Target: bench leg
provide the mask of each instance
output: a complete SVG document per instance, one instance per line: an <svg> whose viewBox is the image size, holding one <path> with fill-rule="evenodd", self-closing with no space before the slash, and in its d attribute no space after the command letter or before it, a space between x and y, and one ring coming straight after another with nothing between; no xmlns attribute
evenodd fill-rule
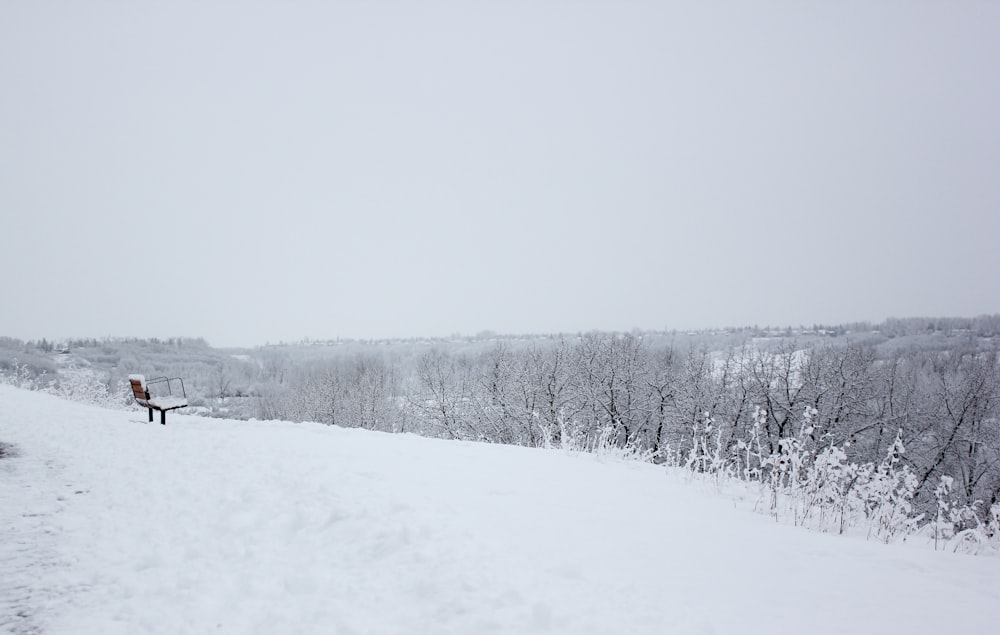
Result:
<svg viewBox="0 0 1000 635"><path fill-rule="evenodd" d="M149 422L153 422L153 409L151 408L148 409Z"/></svg>
<svg viewBox="0 0 1000 635"><path fill-rule="evenodd" d="M166 410L162 410L161 413L161 425L165 425Z"/></svg>

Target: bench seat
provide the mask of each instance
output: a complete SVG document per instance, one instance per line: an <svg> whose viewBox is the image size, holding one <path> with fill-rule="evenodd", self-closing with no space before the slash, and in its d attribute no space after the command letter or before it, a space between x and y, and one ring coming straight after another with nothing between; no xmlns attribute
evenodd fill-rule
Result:
<svg viewBox="0 0 1000 635"><path fill-rule="evenodd" d="M176 396L167 396L163 397L154 397L148 400L148 407L158 410L164 411L188 406L188 402L184 397Z"/></svg>

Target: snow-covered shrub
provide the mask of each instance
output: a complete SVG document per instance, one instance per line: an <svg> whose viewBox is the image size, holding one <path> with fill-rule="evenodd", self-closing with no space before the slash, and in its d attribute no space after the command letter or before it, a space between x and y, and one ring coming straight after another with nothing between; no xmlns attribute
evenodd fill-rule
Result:
<svg viewBox="0 0 1000 635"><path fill-rule="evenodd" d="M618 431L612 426L605 426L596 435L575 419L567 418L564 412L560 412L557 417L558 428L546 423L539 423L542 447L560 449L570 454L585 453L593 453L601 456L624 460L636 460L642 462L654 462L660 454L652 449L641 449L632 444L622 445L618 443Z"/></svg>
<svg viewBox="0 0 1000 635"><path fill-rule="evenodd" d="M760 459L760 465L763 472L767 477L765 481L769 495L769 511L777 520L783 508L792 513L794 524L801 524L809 514L809 508L804 504L806 500L805 493L807 489L808 467L811 462L812 451L808 449L806 440L813 431L811 421L816 409L806 408L803 415L803 421L796 436L778 439L778 451Z"/></svg>
<svg viewBox="0 0 1000 635"><path fill-rule="evenodd" d="M621 460L634 460L642 462L653 462L657 456L657 452L651 448L643 450L632 444L621 445L617 442L618 432L613 426L605 426L596 438L587 443L586 450L600 456L613 458Z"/></svg>
<svg viewBox="0 0 1000 635"><path fill-rule="evenodd" d="M901 430L881 462L854 463L850 459L845 449L851 444L846 440L841 447L832 443L822 448L817 447L815 423L819 413L815 407L804 407L796 434L778 439L775 450L769 453L762 442L762 429L767 420L767 411L756 406L743 438L734 443L727 456L723 450L720 436L710 437L714 421L706 419L692 448L684 454L679 465L692 473L712 474L717 480L736 479L759 484L764 508L777 520L786 519L819 531L843 533L850 527L866 523L868 535L888 542L914 532L921 517L912 507L918 480L912 470L900 461L905 450Z"/></svg>
<svg viewBox="0 0 1000 635"><path fill-rule="evenodd" d="M761 427L765 424L767 417L767 411L759 406L755 406L751 419L745 431L747 438L737 440L732 451L733 456L732 461L733 471L736 476L747 482L757 482L761 480L764 454L761 442Z"/></svg>
<svg viewBox="0 0 1000 635"><path fill-rule="evenodd" d="M848 462L846 453L841 447L831 446L820 451L806 471L804 482L801 492L802 512L803 523L810 522L821 531L835 530L842 534L850 522L850 517L856 508L851 495L859 476L859 466Z"/></svg>
<svg viewBox="0 0 1000 635"><path fill-rule="evenodd" d="M955 533L948 543L948 550L976 555L982 553L1000 553L1000 503L993 504L988 510L980 512L981 501L976 501L972 504L958 509L956 515L960 524L968 526Z"/></svg>
<svg viewBox="0 0 1000 635"><path fill-rule="evenodd" d="M939 549L939 544L950 539L954 534L954 528L958 515L955 501L951 495L954 481L950 476L942 475L934 493L936 502L936 519L930 525L933 531L935 551Z"/></svg>
<svg viewBox="0 0 1000 635"><path fill-rule="evenodd" d="M19 362L16 357L11 360L10 366L7 368L0 367L0 383L26 389L35 389L37 383L35 375L27 364Z"/></svg>
<svg viewBox="0 0 1000 635"><path fill-rule="evenodd" d="M959 505L953 494L954 479L949 476L941 476L935 492L937 511L935 520L928 524L933 534L935 550L944 549L956 552L975 554L991 552L1000 553L1000 503L995 503L988 509L983 509L982 501L975 501L971 504Z"/></svg>
<svg viewBox="0 0 1000 635"><path fill-rule="evenodd" d="M114 409L123 409L134 405L133 394L128 383L121 380L114 382L109 378L104 378L98 373L88 368L70 366L60 370L55 381L43 391L59 397L83 403Z"/></svg>
<svg viewBox="0 0 1000 635"><path fill-rule="evenodd" d="M901 457L905 451L900 430L885 458L862 484L859 489L865 502L865 509L869 522L869 536L873 533L887 543L899 535L905 536L915 531L921 516L914 516L912 504L918 485L918 478L907 465L900 466Z"/></svg>
<svg viewBox="0 0 1000 635"><path fill-rule="evenodd" d="M580 453L589 451L589 445L587 441L586 431L576 421L566 417L565 412L560 411L557 417L557 427L544 423L540 424L544 448L557 448L569 453Z"/></svg>

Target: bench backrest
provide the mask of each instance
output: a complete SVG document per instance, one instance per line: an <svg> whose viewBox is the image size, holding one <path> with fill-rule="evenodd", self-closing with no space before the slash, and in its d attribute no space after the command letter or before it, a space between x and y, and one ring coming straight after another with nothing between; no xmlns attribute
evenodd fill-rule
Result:
<svg viewBox="0 0 1000 635"><path fill-rule="evenodd" d="M149 396L143 385L143 382L137 379L130 379L130 383L132 388L135 399L144 401L149 399Z"/></svg>

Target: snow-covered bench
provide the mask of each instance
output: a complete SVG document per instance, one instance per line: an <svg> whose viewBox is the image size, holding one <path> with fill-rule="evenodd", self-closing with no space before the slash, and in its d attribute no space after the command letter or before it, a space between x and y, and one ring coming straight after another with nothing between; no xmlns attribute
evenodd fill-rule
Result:
<svg viewBox="0 0 1000 635"><path fill-rule="evenodd" d="M158 377L147 381L143 375L130 375L129 379L136 402L149 410L149 421L153 422L153 410L161 411L161 424L165 426L165 419L167 411L188 406L183 380L179 378ZM156 390L156 394L151 396L149 386L154 384L165 384L165 390L166 394L162 394L162 388ZM180 394L174 394L171 386L171 382L179 382Z"/></svg>

